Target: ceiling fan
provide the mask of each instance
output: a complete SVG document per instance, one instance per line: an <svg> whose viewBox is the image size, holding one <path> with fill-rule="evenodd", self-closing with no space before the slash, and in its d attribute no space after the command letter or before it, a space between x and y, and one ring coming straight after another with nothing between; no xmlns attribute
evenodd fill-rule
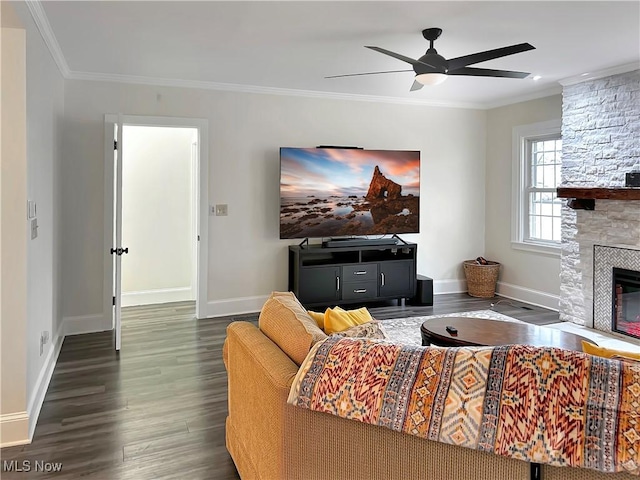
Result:
<svg viewBox="0 0 640 480"><path fill-rule="evenodd" d="M434 42L443 33L441 28L428 28L422 31L424 38L430 42L429 48L423 56L416 60L406 56L376 46L367 46L365 47L413 65L413 70L400 70L376 72L330 76L324 78L333 78L414 71L416 75L411 91L419 90L424 85L436 85L443 82L450 75L479 76L483 77L526 78L530 73L524 72L468 67L471 65L535 49L536 48L528 43L523 43L485 51L459 57L447 59L438 54L434 47Z"/></svg>

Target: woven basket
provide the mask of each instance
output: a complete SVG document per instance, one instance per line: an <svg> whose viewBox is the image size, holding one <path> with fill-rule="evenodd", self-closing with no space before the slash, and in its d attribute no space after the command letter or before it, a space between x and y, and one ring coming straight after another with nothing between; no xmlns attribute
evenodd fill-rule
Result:
<svg viewBox="0 0 640 480"><path fill-rule="evenodd" d="M466 260L463 263L468 289L468 294L473 297L486 298L494 297L500 266L499 262L488 261L488 265L480 265L474 260Z"/></svg>

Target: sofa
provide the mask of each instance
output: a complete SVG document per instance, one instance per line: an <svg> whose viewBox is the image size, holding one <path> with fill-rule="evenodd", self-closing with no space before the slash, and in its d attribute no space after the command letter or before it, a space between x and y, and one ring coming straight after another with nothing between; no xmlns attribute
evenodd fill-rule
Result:
<svg viewBox="0 0 640 480"><path fill-rule="evenodd" d="M627 473L607 474L588 469L532 464L519 460L421 438L392 430L290 405L287 401L292 384L301 364L313 346L327 337L293 295L285 292L273 294L261 310L258 327L249 322L238 321L229 324L223 350L223 357L228 375L228 416L226 420L226 446L242 479L355 480L429 479L434 480L527 480L536 477L546 480L629 480L637 477Z"/></svg>

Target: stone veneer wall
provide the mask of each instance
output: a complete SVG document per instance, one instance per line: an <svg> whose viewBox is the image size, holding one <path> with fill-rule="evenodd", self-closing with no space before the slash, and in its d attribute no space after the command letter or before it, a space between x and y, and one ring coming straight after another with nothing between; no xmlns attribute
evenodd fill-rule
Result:
<svg viewBox="0 0 640 480"><path fill-rule="evenodd" d="M563 87L562 148L562 184L566 186L580 186L601 187L624 186L625 174L630 171L640 171L640 70L630 72ZM573 210L563 206L562 215L562 230L560 319L593 327L593 245L617 246L640 249L640 201L596 200L595 211Z"/></svg>

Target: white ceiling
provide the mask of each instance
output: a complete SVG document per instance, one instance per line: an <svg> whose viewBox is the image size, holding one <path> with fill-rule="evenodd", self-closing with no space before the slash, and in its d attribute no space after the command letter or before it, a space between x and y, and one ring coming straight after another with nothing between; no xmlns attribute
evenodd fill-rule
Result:
<svg viewBox="0 0 640 480"><path fill-rule="evenodd" d="M67 78L105 79L169 85L186 85L244 91L291 91L312 95L380 97L379 100L485 108L561 91L557 81L606 69L621 70L640 68L640 1L569 1L526 2L398 1L317 1L252 2L180 1L57 1L31 2L30 7ZM323 78L331 75L411 68L408 64L362 47L369 44L418 58L429 48L420 31L431 26L445 30L434 46L445 59L529 41L537 49L473 66L524 71L541 76L541 80L465 77L450 77L444 84L410 93L413 72L334 79Z"/></svg>

